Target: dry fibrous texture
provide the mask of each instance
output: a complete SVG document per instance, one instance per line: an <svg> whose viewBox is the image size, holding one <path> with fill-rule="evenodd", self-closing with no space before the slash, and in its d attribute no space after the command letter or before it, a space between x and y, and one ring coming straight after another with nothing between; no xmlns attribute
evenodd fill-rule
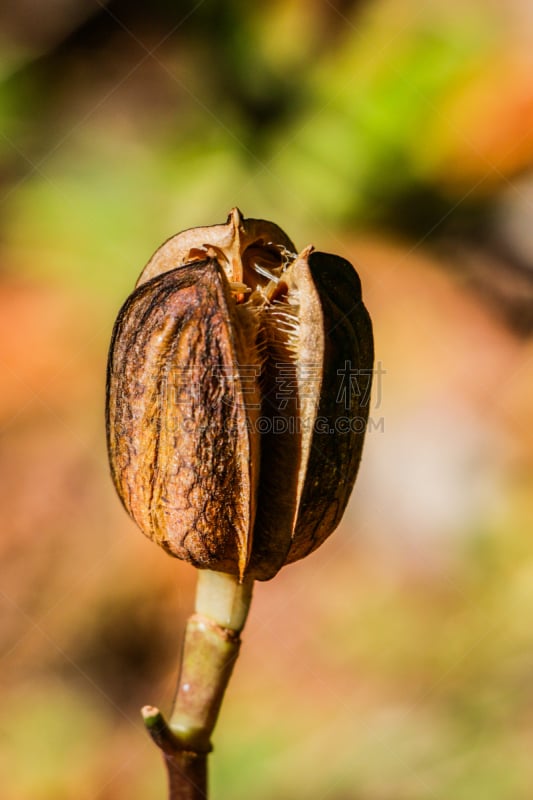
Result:
<svg viewBox="0 0 533 800"><path fill-rule="evenodd" d="M358 470L367 419L373 360L372 324L362 301L360 282L354 267L342 258L306 248L298 254L289 238L274 223L245 219L234 209L225 224L192 229L173 237L155 253L119 314L113 335L108 366L107 420L109 453L114 481L124 505L143 532L173 554L199 567L262 580L270 579L285 564L303 557L322 543L338 527Z"/></svg>

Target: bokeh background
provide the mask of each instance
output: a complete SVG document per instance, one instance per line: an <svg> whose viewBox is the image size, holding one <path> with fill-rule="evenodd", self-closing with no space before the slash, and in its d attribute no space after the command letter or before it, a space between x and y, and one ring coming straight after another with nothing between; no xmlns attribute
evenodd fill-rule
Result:
<svg viewBox="0 0 533 800"><path fill-rule="evenodd" d="M111 486L106 459L103 424L105 361L114 316L155 247L184 227L222 222L235 204L248 216L275 220L302 247L310 242L349 258L358 268L374 323L379 369L360 478L342 526L321 550L257 588L243 648L217 728L211 778L214 799L353 800L526 800L533 784L533 401L533 12L530 0L271 0L263 1L17 0L0 6L0 372L1 644L0 782L3 800L155 800L164 796L164 768L139 719L143 703L171 706L184 621L193 604L194 570L159 551L128 521Z"/></svg>

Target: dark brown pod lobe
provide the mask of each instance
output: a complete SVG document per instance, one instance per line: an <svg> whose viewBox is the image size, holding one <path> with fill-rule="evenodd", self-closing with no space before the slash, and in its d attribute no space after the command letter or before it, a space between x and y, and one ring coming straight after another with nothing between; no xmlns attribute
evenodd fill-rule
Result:
<svg viewBox="0 0 533 800"><path fill-rule="evenodd" d="M320 333L321 359L320 384L314 412L314 421L303 456L307 463L301 469L297 516L287 563L298 560L316 549L338 526L350 496L358 471L368 419L374 352L371 320L362 300L360 280L353 266L341 257L314 251L300 270L304 273L309 295L303 295L301 312L302 324L302 350L308 353L317 348L317 329Z"/></svg>
<svg viewBox="0 0 533 800"><path fill-rule="evenodd" d="M141 285L128 299L119 314L113 334L108 365L107 408L108 448L114 484L127 510L144 533L174 555L198 566L236 574L244 572L249 556L256 501L257 438L250 419L259 403L253 374L244 387L237 364L254 364L255 355L247 340L254 341L253 318L245 321L237 311L225 274L214 258L168 271Z"/></svg>
<svg viewBox="0 0 533 800"><path fill-rule="evenodd" d="M373 363L373 341L371 321L362 301L359 277L350 263L336 256L315 252L309 247L294 259L283 276L288 286L283 301L266 309L261 320L269 345L263 369L262 396L262 417L271 419L261 438L261 463L258 507L249 572L259 579L269 579L285 564L299 559L316 549L338 526L350 496L360 461L368 415Z"/></svg>

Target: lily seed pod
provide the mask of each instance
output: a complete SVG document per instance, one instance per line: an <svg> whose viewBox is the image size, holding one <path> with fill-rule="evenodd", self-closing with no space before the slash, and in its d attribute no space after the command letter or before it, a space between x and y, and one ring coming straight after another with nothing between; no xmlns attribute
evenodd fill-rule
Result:
<svg viewBox="0 0 533 800"><path fill-rule="evenodd" d="M274 223L244 218L234 208L225 224L188 230L171 238L154 254L120 312L113 332L108 365L107 398L107 437L112 476L123 505L142 531L172 554L199 567L264 580L273 577L284 564L300 559L318 547L339 524L356 478L367 420L373 361L372 323L362 301L360 281L353 266L340 257L314 251L310 246L298 254L289 238Z"/></svg>

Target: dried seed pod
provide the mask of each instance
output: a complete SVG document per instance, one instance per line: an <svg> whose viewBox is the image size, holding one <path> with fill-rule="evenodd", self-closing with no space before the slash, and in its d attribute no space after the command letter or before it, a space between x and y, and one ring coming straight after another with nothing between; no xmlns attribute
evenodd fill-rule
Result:
<svg viewBox="0 0 533 800"><path fill-rule="evenodd" d="M113 479L124 505L141 530L174 555L200 567L267 580L286 563L299 559L316 548L338 526L356 477L366 425L373 356L371 321L362 302L360 281L353 267L342 258L313 251L311 246L296 256L291 240L274 224L258 220L244 220L235 208L224 225L192 229L173 237L155 253L119 314L113 334L108 365L107 410L108 446Z"/></svg>

